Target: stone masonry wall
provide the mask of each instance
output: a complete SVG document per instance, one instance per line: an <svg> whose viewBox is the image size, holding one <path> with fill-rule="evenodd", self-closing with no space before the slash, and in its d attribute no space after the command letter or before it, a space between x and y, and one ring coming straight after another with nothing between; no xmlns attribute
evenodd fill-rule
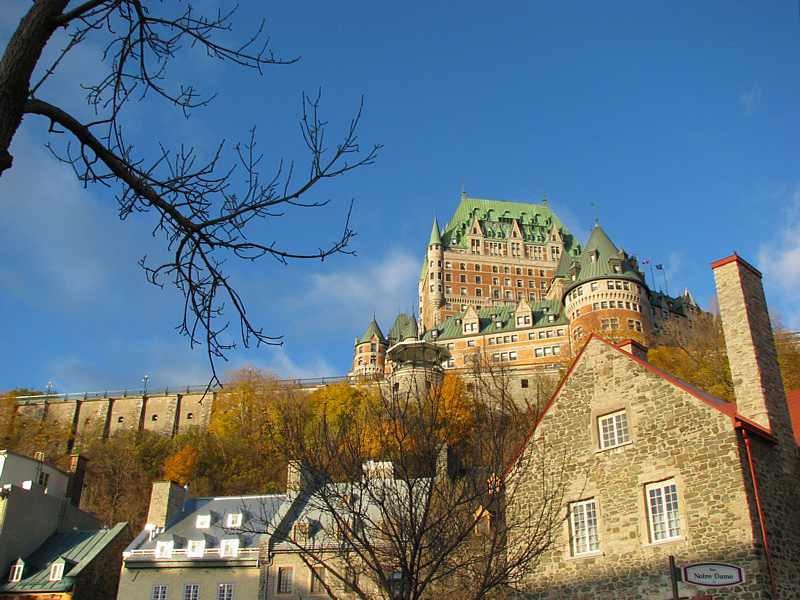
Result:
<svg viewBox="0 0 800 600"><path fill-rule="evenodd" d="M527 590L536 598L565 598L642 599L671 598L668 557L674 556L679 566L695 562L716 561L733 563L743 568L747 579L743 585L719 588L703 588L681 583L681 597L703 594L716 598L770 598L764 560L756 550L750 501L743 473L737 437L731 418L598 339L592 339L544 418L511 477L521 477L512 510L537 509L544 478L553 478L561 466L565 466L568 479L561 516L566 519L569 503L594 498L597 507L600 553L572 556L568 520L564 520L555 533L555 547L544 553L526 580ZM673 541L655 542L650 541L644 485L670 479L677 485L682 535ZM597 417L621 410L626 411L631 443L607 450L599 450ZM566 465L553 465L549 473L524 467L541 451L552 457L563 457ZM800 598L797 591L782 598Z"/></svg>

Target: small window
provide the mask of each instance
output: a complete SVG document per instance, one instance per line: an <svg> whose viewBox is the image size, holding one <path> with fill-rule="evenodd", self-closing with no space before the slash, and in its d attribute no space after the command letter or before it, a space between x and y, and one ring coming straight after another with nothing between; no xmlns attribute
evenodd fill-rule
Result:
<svg viewBox="0 0 800 600"><path fill-rule="evenodd" d="M237 528L241 527L242 523L242 513L232 513L227 515L226 522L226 527L231 528Z"/></svg>
<svg viewBox="0 0 800 600"><path fill-rule="evenodd" d="M198 515L196 521L196 528L201 529L209 529L211 522L211 517L209 513L205 515Z"/></svg>
<svg viewBox="0 0 800 600"><path fill-rule="evenodd" d="M321 566L311 568L311 586L310 590L312 594L322 594L326 593L324 582L325 580L325 568Z"/></svg>
<svg viewBox="0 0 800 600"><path fill-rule="evenodd" d="M205 540L190 540L188 544L187 553L187 557L196 558L203 557L205 549Z"/></svg>
<svg viewBox="0 0 800 600"><path fill-rule="evenodd" d="M158 420L158 416L157 414L153 414L151 418L151 420L155 422L156 421Z"/></svg>
<svg viewBox="0 0 800 600"><path fill-rule="evenodd" d="M17 582L21 581L24 568L24 564L18 564L13 565L9 578L9 582Z"/></svg>
<svg viewBox="0 0 800 600"><path fill-rule="evenodd" d="M161 541L156 544L155 554L156 558L170 558L172 557L174 542L172 541Z"/></svg>
<svg viewBox="0 0 800 600"><path fill-rule="evenodd" d="M278 569L277 588L277 594L291 594L293 590L293 567L281 567Z"/></svg>
<svg viewBox="0 0 800 600"><path fill-rule="evenodd" d="M166 600L167 596L168 586L165 584L157 584L152 587L151 600Z"/></svg>
<svg viewBox="0 0 800 600"><path fill-rule="evenodd" d="M629 431L626 410L615 412L598 418L598 425L600 445L601 449L606 449L611 448L625 444L630 441Z"/></svg>
<svg viewBox="0 0 800 600"><path fill-rule="evenodd" d="M571 503L569 513L572 555L577 556L599 552L600 548L596 505L594 499Z"/></svg>
<svg viewBox="0 0 800 600"><path fill-rule="evenodd" d="M122 423L124 422L124 418L123 416L119 416L117 420L118 423Z"/></svg>
<svg viewBox="0 0 800 600"><path fill-rule="evenodd" d="M521 379L521 388L528 388L529 386L529 380L527 379Z"/></svg>
<svg viewBox="0 0 800 600"><path fill-rule="evenodd" d="M673 479L650 484L645 486L648 522L651 542L656 542L679 538L682 534L676 484Z"/></svg>
<svg viewBox="0 0 800 600"><path fill-rule="evenodd" d="M299 543L303 543L308 541L309 535L309 527L308 523L298 523L293 525L292 534L292 538L295 542Z"/></svg>
<svg viewBox="0 0 800 600"><path fill-rule="evenodd" d="M200 585L195 583L190 584L185 584L184 589L183 600L199 600L200 594Z"/></svg>
<svg viewBox="0 0 800 600"><path fill-rule="evenodd" d="M235 557L238 555L239 545L239 539L223 539L220 546L220 557Z"/></svg>
<svg viewBox="0 0 800 600"><path fill-rule="evenodd" d="M223 583L218 585L217 597L216 600L234 600L234 583Z"/></svg>
<svg viewBox="0 0 800 600"><path fill-rule="evenodd" d="M49 473L48 473L44 471L40 471L38 475L37 481L38 485L42 487L46 487L48 483L49 479Z"/></svg>
<svg viewBox="0 0 800 600"><path fill-rule="evenodd" d="M192 412L188 412L186 418L188 420L192 420L194 416Z"/></svg>

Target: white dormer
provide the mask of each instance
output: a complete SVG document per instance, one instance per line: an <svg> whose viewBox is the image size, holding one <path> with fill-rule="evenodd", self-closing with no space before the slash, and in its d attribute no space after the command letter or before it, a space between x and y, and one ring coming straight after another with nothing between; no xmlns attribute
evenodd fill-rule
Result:
<svg viewBox="0 0 800 600"><path fill-rule="evenodd" d="M191 540L188 542L187 553L187 557L192 558L200 558L204 556L205 551L206 543L205 539L201 540Z"/></svg>
<svg viewBox="0 0 800 600"><path fill-rule="evenodd" d="M220 557L227 557L232 558L238 556L239 546L239 538L230 538L228 539L223 539L220 546Z"/></svg>
<svg viewBox="0 0 800 600"><path fill-rule="evenodd" d="M210 528L211 524L211 514L202 514L197 516L196 521L196 529L206 529Z"/></svg>
<svg viewBox="0 0 800 600"><path fill-rule="evenodd" d="M173 553L174 547L174 541L170 540L171 541L160 541L156 543L155 554L155 558L171 558Z"/></svg>
<svg viewBox="0 0 800 600"><path fill-rule="evenodd" d="M225 526L228 528L240 528L243 521L243 517L242 513L229 513L226 517L226 522Z"/></svg>

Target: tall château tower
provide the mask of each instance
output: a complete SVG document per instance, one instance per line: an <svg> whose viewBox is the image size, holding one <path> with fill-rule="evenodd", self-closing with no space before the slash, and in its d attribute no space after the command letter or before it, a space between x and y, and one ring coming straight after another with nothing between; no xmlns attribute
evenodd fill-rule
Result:
<svg viewBox="0 0 800 600"><path fill-rule="evenodd" d="M548 207L546 199L540 204L528 204L470 198L462 190L462 197L453 217L441 232L436 217L419 283L420 321L421 329L426 330L471 307L476 310L500 306L522 300L539 301L545 298L562 255L580 256L580 245Z"/></svg>

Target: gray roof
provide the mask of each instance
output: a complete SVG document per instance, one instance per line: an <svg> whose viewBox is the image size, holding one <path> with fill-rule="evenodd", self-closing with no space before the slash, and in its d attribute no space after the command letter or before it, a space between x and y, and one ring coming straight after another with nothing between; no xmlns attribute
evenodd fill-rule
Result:
<svg viewBox="0 0 800 600"><path fill-rule="evenodd" d="M159 541L173 541L175 550L186 550L190 541L205 541L205 549L218 549L223 539L239 539L239 549L256 551L260 547L261 532L265 530L287 498L284 494L236 497L214 497L192 498L185 502L183 511L165 527L163 531L151 537L150 531L142 531L124 552L135 558L148 561L156 560L153 554ZM242 514L241 526L236 528L226 527L226 517L231 514ZM209 528L197 528L197 521L200 516L210 516ZM200 558L192 558L191 561L219 560L219 554L212 553ZM176 552L171 560L186 560L186 552Z"/></svg>

